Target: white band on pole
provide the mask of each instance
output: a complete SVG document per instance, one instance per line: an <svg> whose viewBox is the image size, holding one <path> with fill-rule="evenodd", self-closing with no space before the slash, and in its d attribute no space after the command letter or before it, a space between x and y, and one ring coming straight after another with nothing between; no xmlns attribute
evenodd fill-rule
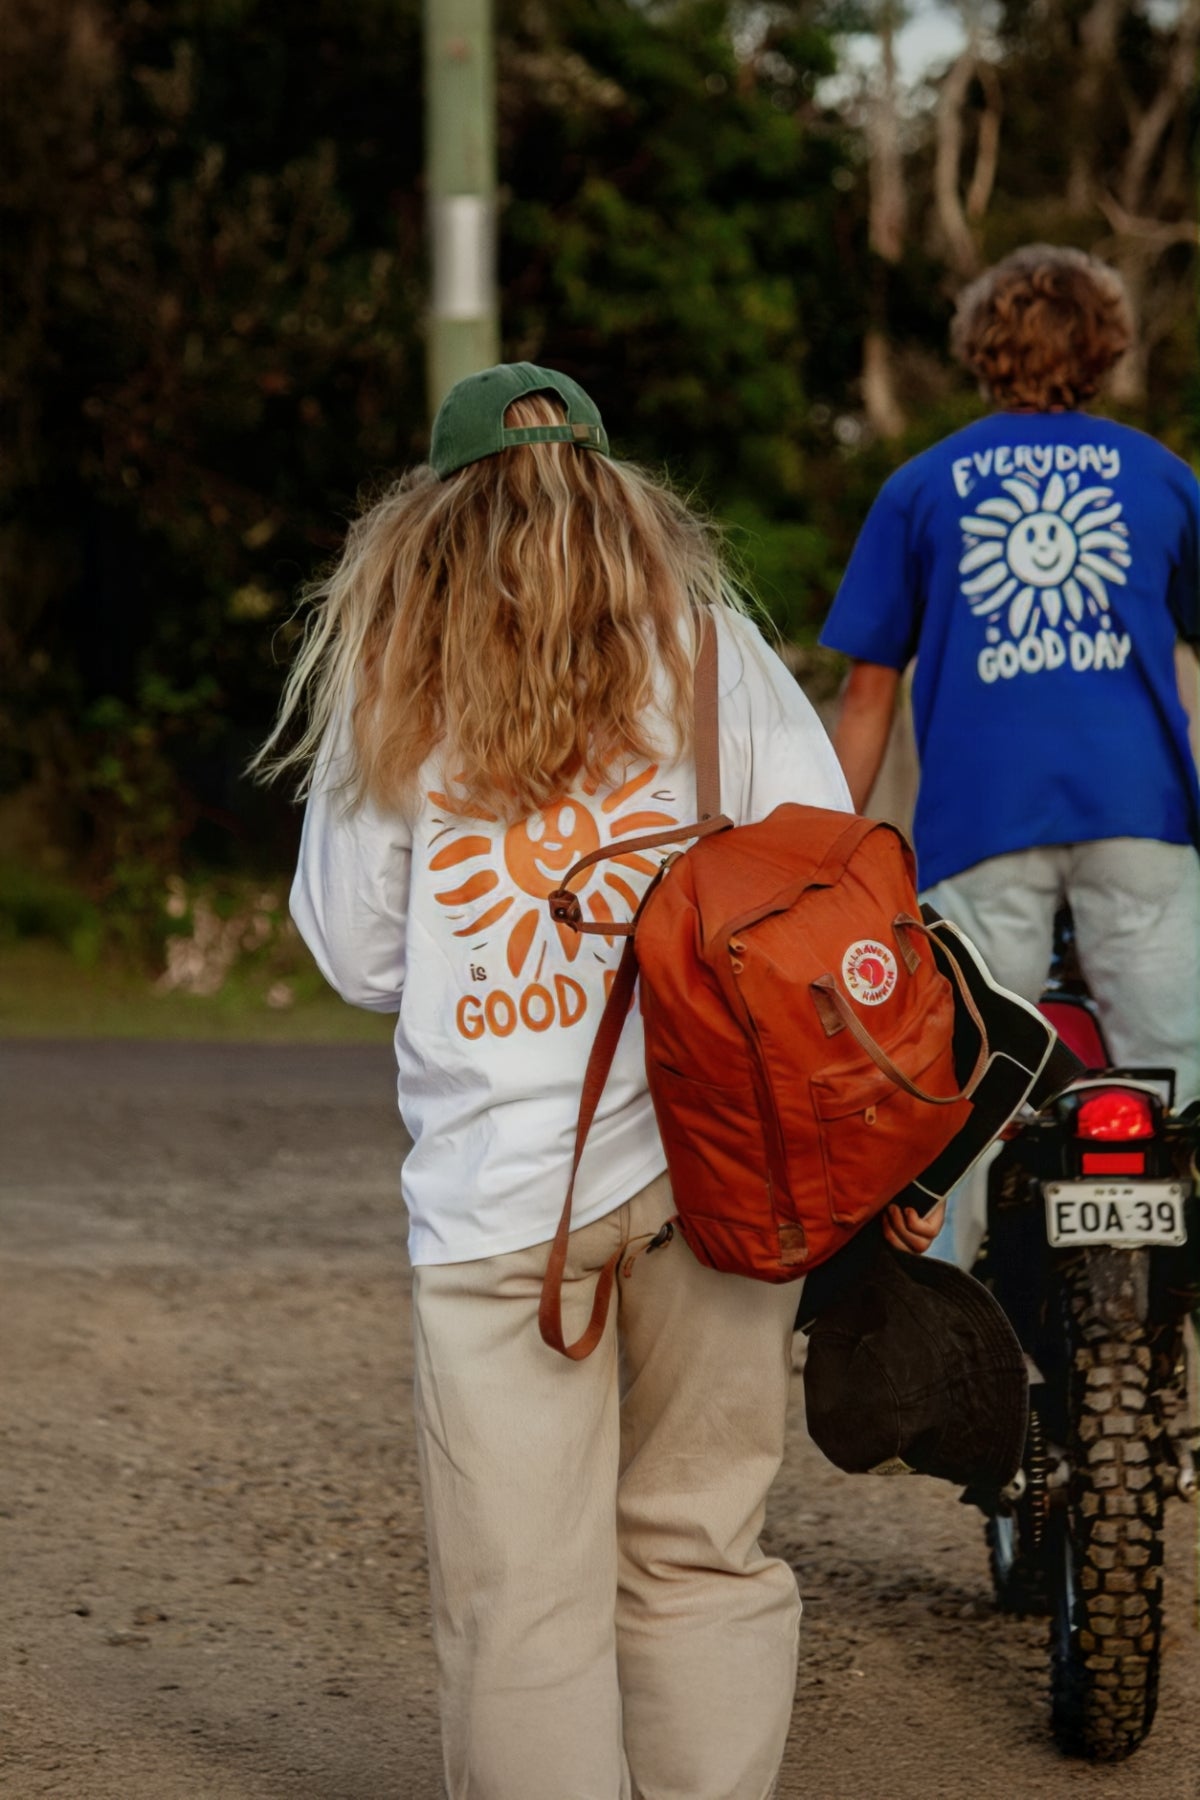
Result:
<svg viewBox="0 0 1200 1800"><path fill-rule="evenodd" d="M465 194L434 199L429 209L432 234L432 315L447 321L472 321L489 314L495 304L494 285L495 209L493 201L479 195Z"/></svg>

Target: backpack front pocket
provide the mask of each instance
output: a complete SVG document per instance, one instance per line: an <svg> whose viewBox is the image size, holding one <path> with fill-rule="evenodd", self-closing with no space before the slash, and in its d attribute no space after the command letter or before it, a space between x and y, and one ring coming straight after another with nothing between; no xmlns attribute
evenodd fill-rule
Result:
<svg viewBox="0 0 1200 1800"><path fill-rule="evenodd" d="M770 1280L789 1279L795 1271L782 1266L770 1179L753 1080L746 1066L731 1068L729 1082L718 1085L696 1080L665 1064L648 1061L647 1072L683 1234L699 1260L711 1266Z"/></svg>
<svg viewBox="0 0 1200 1800"><path fill-rule="evenodd" d="M862 1226L919 1174L964 1124L972 1111L969 1098L938 1107L909 1095L870 1063L813 1077L810 1083L830 1216L835 1224L853 1229ZM943 1038L925 1064L903 1070L916 1083L934 1094L956 1093L957 1083L951 1044Z"/></svg>

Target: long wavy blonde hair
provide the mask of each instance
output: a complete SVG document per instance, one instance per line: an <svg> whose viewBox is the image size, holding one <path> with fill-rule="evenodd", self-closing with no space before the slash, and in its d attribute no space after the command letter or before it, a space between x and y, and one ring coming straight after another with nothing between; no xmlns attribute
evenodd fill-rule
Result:
<svg viewBox="0 0 1200 1800"><path fill-rule="evenodd" d="M353 804L367 796L389 811L412 800L417 773L435 750L459 811L511 820L529 816L561 796L580 775L601 781L627 760L684 751L691 742L691 684L697 645L696 608L742 604L724 571L716 532L663 484L635 466L565 442L507 448L440 481L428 467L404 477L353 524L338 567L309 593L314 606L271 733L249 767L263 779L296 771L306 792L318 750L331 724L352 707L354 753L346 784ZM514 400L504 421L513 427L562 422L563 414L548 394ZM658 742L664 726L674 743Z"/></svg>

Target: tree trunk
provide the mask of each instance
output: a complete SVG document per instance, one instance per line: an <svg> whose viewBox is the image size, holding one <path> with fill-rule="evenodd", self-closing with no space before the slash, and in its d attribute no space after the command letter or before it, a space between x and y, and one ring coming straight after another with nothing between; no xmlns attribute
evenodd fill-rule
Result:
<svg viewBox="0 0 1200 1800"><path fill-rule="evenodd" d="M943 82L937 110L934 188L937 216L951 268L959 278L965 279L975 272L977 261L976 247L960 198L960 170L963 140L962 115L976 67L976 56L973 46L968 46L951 67Z"/></svg>
<svg viewBox="0 0 1200 1800"><path fill-rule="evenodd" d="M900 136L897 75L894 38L898 10L893 0L882 0L877 14L881 53L881 79L870 103L867 126L869 199L868 236L874 264L870 325L864 337L861 388L864 408L872 430L879 436L892 437L904 431L905 419L896 392L887 316L888 269L901 261L904 245L907 205Z"/></svg>
<svg viewBox="0 0 1200 1800"><path fill-rule="evenodd" d="M1081 214L1089 211L1094 202L1092 157L1095 137L1094 128L1105 78L1113 64L1118 27L1126 0L1096 0L1081 21L1079 33L1080 70L1075 86L1075 117L1071 124L1072 140L1066 191L1067 203L1072 213Z"/></svg>
<svg viewBox="0 0 1200 1800"><path fill-rule="evenodd" d="M1133 111L1128 145L1117 185L1118 197L1101 195L1100 204L1115 232L1115 261L1125 281L1135 321L1135 342L1113 371L1108 391L1116 402L1137 406L1146 401L1149 356L1156 342L1169 330L1178 311L1178 281L1159 282L1155 274L1163 253L1174 244L1197 241L1195 224L1177 214L1187 206L1192 190L1189 178L1186 131L1179 128L1195 77L1197 49L1200 45L1200 0L1185 0L1161 84L1147 106Z"/></svg>
<svg viewBox="0 0 1200 1800"><path fill-rule="evenodd" d="M861 384L864 407L872 430L880 437L895 437L903 432L906 422L905 415L896 394L890 342L883 330L873 327L867 330L864 340Z"/></svg>
<svg viewBox="0 0 1200 1800"><path fill-rule="evenodd" d="M1115 366L1108 381L1108 393L1112 400L1122 405L1139 406L1146 401L1148 345L1143 327L1145 308L1145 288L1148 271L1148 261L1136 251L1117 258L1117 264L1128 292L1134 328L1133 340L1129 349Z"/></svg>

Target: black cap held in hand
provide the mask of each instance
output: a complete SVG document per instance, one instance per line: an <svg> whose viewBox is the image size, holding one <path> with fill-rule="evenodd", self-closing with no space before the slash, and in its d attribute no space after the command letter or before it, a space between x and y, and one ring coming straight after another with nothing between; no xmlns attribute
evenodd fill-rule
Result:
<svg viewBox="0 0 1200 1800"><path fill-rule="evenodd" d="M1004 1311L985 1287L953 1266L934 1258L903 1254L883 1246L862 1277L819 1315L811 1330L804 1375L808 1428L813 1441L836 1466L848 1472L922 1473L966 1487L1002 1488L1013 1479L1021 1463L1028 1415L1028 1376L1023 1352Z"/></svg>

